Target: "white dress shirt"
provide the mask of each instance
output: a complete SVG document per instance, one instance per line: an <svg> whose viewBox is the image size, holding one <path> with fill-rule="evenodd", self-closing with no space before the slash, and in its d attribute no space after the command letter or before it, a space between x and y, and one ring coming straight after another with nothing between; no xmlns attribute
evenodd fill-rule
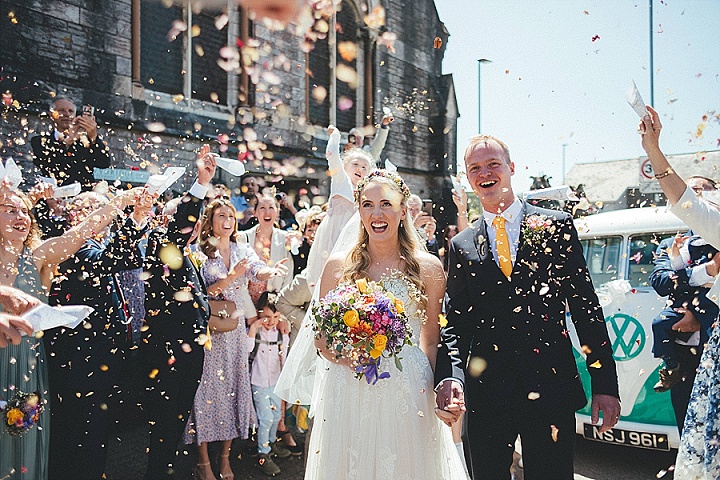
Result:
<svg viewBox="0 0 720 480"><path fill-rule="evenodd" d="M516 196L514 202L499 215L487 211L483 211L483 215L487 228L488 239L494 258L499 267L499 260L495 243L496 233L496 229L493 225L494 219L498 216L502 216L505 220L505 227L508 237L511 256L511 261L514 266L516 257L520 235L520 231L522 215L522 203Z"/></svg>

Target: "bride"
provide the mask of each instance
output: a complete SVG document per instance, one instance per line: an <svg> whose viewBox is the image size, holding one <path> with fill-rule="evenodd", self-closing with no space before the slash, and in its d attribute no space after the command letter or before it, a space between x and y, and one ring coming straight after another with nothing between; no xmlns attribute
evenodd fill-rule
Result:
<svg viewBox="0 0 720 480"><path fill-rule="evenodd" d="M311 435L305 479L433 479L466 479L465 473L449 430L434 415L433 371L440 336L439 317L445 286L445 279L440 261L422 249L412 223L408 221L406 203L410 193L402 179L394 173L376 170L358 183L356 196L361 222L359 237L349 252L334 254L328 259L320 282L320 299L340 284L362 279L379 282L404 303L413 333L411 346L405 346L400 353L402 372L390 361L383 362L383 369L391 375L373 385L355 378L347 360L339 359L325 349L325 338L316 339L316 346L323 357L318 368L320 374L313 393L314 427Z"/></svg>

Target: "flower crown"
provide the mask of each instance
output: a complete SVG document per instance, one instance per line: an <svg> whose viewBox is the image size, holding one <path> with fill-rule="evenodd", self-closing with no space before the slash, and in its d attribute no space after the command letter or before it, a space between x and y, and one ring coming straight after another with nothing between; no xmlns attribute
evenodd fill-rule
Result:
<svg viewBox="0 0 720 480"><path fill-rule="evenodd" d="M398 187L406 201L410 198L411 192L401 177L396 173L385 170L374 170L360 180L356 186L355 195L355 202L358 203L360 198L360 193L374 178L379 177L385 178L395 183Z"/></svg>

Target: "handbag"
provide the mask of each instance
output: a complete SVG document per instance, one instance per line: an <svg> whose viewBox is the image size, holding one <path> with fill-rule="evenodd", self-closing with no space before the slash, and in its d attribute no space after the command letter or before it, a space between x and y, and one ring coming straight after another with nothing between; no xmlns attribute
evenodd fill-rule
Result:
<svg viewBox="0 0 720 480"><path fill-rule="evenodd" d="M222 333L234 330L239 326L239 317L235 303L231 301L223 300L209 300L210 311L211 313L208 325L211 333Z"/></svg>

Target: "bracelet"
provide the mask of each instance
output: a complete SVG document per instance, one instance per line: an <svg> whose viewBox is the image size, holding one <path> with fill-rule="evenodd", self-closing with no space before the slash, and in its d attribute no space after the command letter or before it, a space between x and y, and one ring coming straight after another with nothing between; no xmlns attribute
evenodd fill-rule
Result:
<svg viewBox="0 0 720 480"><path fill-rule="evenodd" d="M670 175L674 173L674 171L671 166L668 169L661 173L657 174L654 175L655 179L659 179L658 180L665 178Z"/></svg>

